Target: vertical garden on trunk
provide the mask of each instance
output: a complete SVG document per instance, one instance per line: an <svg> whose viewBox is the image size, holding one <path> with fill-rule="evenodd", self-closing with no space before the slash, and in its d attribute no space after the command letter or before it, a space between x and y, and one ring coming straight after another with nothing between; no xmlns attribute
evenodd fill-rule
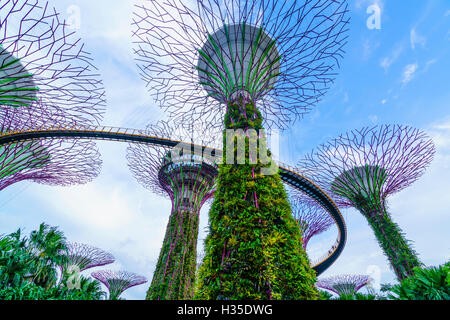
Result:
<svg viewBox="0 0 450 320"><path fill-rule="evenodd" d="M206 254L198 273L196 299L318 299L318 293L314 286L315 282L315 273L311 268L306 254L302 247L302 238L300 230L292 215L286 192L278 174L270 175L261 174L262 163L260 158L255 165L250 157L249 146L254 137L245 136L245 164L230 164L226 157L227 152L226 148L234 148L235 160L237 156L237 137L234 138L233 145L227 145L226 135L224 132L224 157L219 169L219 174L215 196L209 215L209 234L205 241ZM226 129L241 129L246 133L251 129L262 130L262 117L254 104L241 98L238 102L229 104L225 120Z"/></svg>

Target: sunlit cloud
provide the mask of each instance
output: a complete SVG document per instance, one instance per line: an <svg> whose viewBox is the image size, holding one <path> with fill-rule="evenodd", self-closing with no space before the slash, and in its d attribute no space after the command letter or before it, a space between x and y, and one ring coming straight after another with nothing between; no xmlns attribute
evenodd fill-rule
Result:
<svg viewBox="0 0 450 320"><path fill-rule="evenodd" d="M408 82L412 81L415 76L416 72L418 69L418 64L416 63L412 64L410 64L405 67L403 72L402 79L402 83L405 84L410 83Z"/></svg>

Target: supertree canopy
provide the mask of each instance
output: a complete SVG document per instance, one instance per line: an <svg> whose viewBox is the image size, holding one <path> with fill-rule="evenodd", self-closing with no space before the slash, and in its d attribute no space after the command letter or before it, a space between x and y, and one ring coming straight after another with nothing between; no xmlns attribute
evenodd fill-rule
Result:
<svg viewBox="0 0 450 320"><path fill-rule="evenodd" d="M109 300L118 300L121 294L126 290L134 286L140 285L146 283L147 281L145 277L126 271L100 270L102 271L92 272L92 277L96 279L102 283L108 288L109 292Z"/></svg>
<svg viewBox="0 0 450 320"><path fill-rule="evenodd" d="M84 50L84 46L67 27L55 10L48 7L47 1L29 0L2 0L0 4L0 107L31 107L36 103L43 105L54 105L64 109L69 117L85 123L99 122L104 108L105 100L104 88L88 53Z"/></svg>
<svg viewBox="0 0 450 320"><path fill-rule="evenodd" d="M67 249L64 253L65 258L64 264L60 266L63 275L68 272L70 268L76 266L80 272L90 268L107 265L113 263L115 259L112 254L108 253L101 249L89 245L73 242L67 243Z"/></svg>
<svg viewBox="0 0 450 320"><path fill-rule="evenodd" d="M192 154L183 150L137 145L129 145L127 156L130 168L136 178L143 186L160 195L169 197L172 203L172 207L162 247L154 274L152 282L147 294L147 299L168 299L175 300L192 298L194 293L195 274L197 263L197 245L200 209L205 202L213 196L218 169L216 164L199 155ZM193 131L190 133L182 129L177 131L175 127L161 121L156 124L147 126L147 134L152 136L165 137L182 141L193 140ZM212 146L215 137L201 129L201 137L197 137L202 145Z"/></svg>
<svg viewBox="0 0 450 320"><path fill-rule="evenodd" d="M340 207L353 207L357 209L365 216L373 230L380 245L387 256L394 271L400 280L411 274L413 268L420 265L417 255L404 238L400 229L391 219L387 209L386 201L387 197L407 187L419 178L433 159L435 151L433 142L425 133L420 130L406 126L396 125L381 125L352 131L322 145L299 161L299 169L308 174L325 190L329 190L335 201Z"/></svg>
<svg viewBox="0 0 450 320"><path fill-rule="evenodd" d="M358 292L361 288L365 286L373 280L367 275L339 275L317 280L316 286L318 287L329 290L339 295L339 296L346 295L353 295Z"/></svg>
<svg viewBox="0 0 450 320"><path fill-rule="evenodd" d="M292 192L290 195L290 202L292 209L292 213L294 218L297 222L302 232L303 238L303 248L306 249L308 243L311 238L328 230L335 223L333 219L326 210L325 210L315 201L297 192Z"/></svg>
<svg viewBox="0 0 450 320"><path fill-rule="evenodd" d="M28 180L43 184L60 186L88 183L99 174L101 166L100 155L94 143L89 141L82 141L74 139L51 139L47 140L33 140L16 142L0 146L0 190L20 181ZM37 104L30 108L14 108L8 107L0 108L0 132L25 131L37 128L43 128L56 126L63 126L72 127L75 122L66 118L66 112L54 106L46 107Z"/></svg>
<svg viewBox="0 0 450 320"><path fill-rule="evenodd" d="M346 34L348 21L346 0L315 0L293 1L251 0L201 0L190 2L175 0L149 0L136 9L134 21L136 42L135 52L144 78L148 83L155 98L175 116L188 123L207 119L211 125L221 125L225 111L223 107L235 102L241 97L258 104L267 126L285 127L314 106L329 88L336 74L346 41Z"/></svg>
<svg viewBox="0 0 450 320"><path fill-rule="evenodd" d="M149 1L136 9L135 17L137 54L144 80L148 81L157 100L185 125L201 121L220 128L225 124L223 161L220 166L215 195L209 216L209 234L205 241L206 254L199 270L195 297L201 299L318 299L318 293L314 286L315 276L302 245L301 231L292 216L286 192L276 169L267 174L265 165L272 162L261 142L266 138L263 130L263 118L268 126L284 127L313 106L325 92L334 78L346 39L347 15L347 2L342 0L288 1L253 0L239 1L199 0L193 5L177 0ZM236 163L234 156L240 149L234 145L238 138L244 138L245 161ZM255 160L250 148L261 156ZM231 142L229 132L234 132Z"/></svg>

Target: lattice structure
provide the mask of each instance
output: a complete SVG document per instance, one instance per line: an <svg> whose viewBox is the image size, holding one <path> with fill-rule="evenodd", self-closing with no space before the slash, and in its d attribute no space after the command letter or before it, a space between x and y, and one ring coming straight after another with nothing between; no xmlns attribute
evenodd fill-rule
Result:
<svg viewBox="0 0 450 320"><path fill-rule="evenodd" d="M147 0L144 5L137 6L134 19L135 51L142 75L155 99L175 117L185 123L205 121L212 125L222 126L226 106L243 98L247 101L257 102L267 126L286 127L313 107L325 93L335 78L347 36L348 13L346 0L309 0L305 1L237 0L224 1L218 0L201 0L194 2L175 0Z"/></svg>
<svg viewBox="0 0 450 320"><path fill-rule="evenodd" d="M202 157L202 154L190 154L191 148L187 150L152 147L141 145L129 145L127 156L130 168L134 175L141 184L158 194L170 197L172 204L172 208L163 244L150 288L147 295L147 299L188 299L193 297L196 266L196 252L200 209L206 201L213 197L217 171L217 167L214 162ZM182 141L192 140L192 131L184 130L178 131L167 123L162 121L147 127L147 134L152 136L169 137ZM217 137L206 138L212 134L200 129L199 145L210 145Z"/></svg>
<svg viewBox="0 0 450 320"><path fill-rule="evenodd" d="M108 288L109 292L109 300L117 300L124 291L132 287L146 283L148 281L145 277L126 271L100 270L102 271L92 272L92 277L96 279L102 283Z"/></svg>
<svg viewBox="0 0 450 320"><path fill-rule="evenodd" d="M77 267L80 272L90 268L107 265L112 263L116 260L113 255L101 249L88 245L80 243L72 242L67 244L67 249L64 253L67 259L65 260L63 265L59 266L63 274L68 271L72 267Z"/></svg>
<svg viewBox="0 0 450 320"><path fill-rule="evenodd" d="M180 207L187 207L196 212L212 195L213 186L209 182L209 175L217 171L214 159L207 156L203 157L202 150L193 150L189 147L182 145L178 148L174 148L136 144L130 144L127 151L127 156L129 167L137 181L146 188L155 193L164 197L169 196L172 202L174 210ZM199 146L218 147L221 139L220 131L207 129L203 125L193 126L189 129L181 128L164 121L160 121L155 124L147 126L145 134L152 136L182 141L190 141L195 143ZM198 178L205 181L199 185L196 174L200 174ZM187 196L188 201L184 201L183 194ZM190 187L191 192L186 192L186 187ZM192 176L190 172L197 172ZM193 151L189 155L188 151ZM180 190L184 187L184 191Z"/></svg>
<svg viewBox="0 0 450 320"><path fill-rule="evenodd" d="M322 279L319 279L316 284L317 287L331 291L339 295L339 296L346 295L353 295L358 292L361 288L365 286L373 280L367 275L339 275Z"/></svg>
<svg viewBox="0 0 450 320"><path fill-rule="evenodd" d="M411 127L398 125L380 125L382 126L368 127L347 133L322 145L299 161L298 165L300 171L313 178L324 190L328 190L338 205L342 207L355 207L365 216L373 229L381 246L387 255L396 274L400 280L412 273L412 268L420 264L414 251L408 246L408 242L403 237L399 228L391 219L386 207L386 198L410 185L420 177L432 160L435 152L434 145L431 139L422 131Z"/></svg>
<svg viewBox="0 0 450 320"><path fill-rule="evenodd" d="M85 183L89 182L99 174L101 167L100 155L94 142L71 139L50 139L48 140L34 140L3 145L0 146L0 190L20 181L29 180L43 184L59 186L65 186ZM74 122L67 119L65 111L54 107L43 106L36 104L31 108L25 107L16 109L10 107L0 108L0 132L20 131L56 125L61 126L71 126Z"/></svg>
<svg viewBox="0 0 450 320"><path fill-rule="evenodd" d="M46 1L30 0L2 0L0 4L0 107L31 107L36 103L43 105L52 105L64 109L67 114L66 117L70 117L80 123L99 123L105 104L105 95L103 85L88 53L84 50L84 46L67 27L65 23L54 9L50 8Z"/></svg>
<svg viewBox="0 0 450 320"><path fill-rule="evenodd" d="M306 249L308 243L311 238L328 230L335 223L333 219L326 210L323 209L317 202L306 196L298 192L292 192L290 196L290 201L292 209L292 213L294 218L297 222L302 232L303 240L303 248Z"/></svg>

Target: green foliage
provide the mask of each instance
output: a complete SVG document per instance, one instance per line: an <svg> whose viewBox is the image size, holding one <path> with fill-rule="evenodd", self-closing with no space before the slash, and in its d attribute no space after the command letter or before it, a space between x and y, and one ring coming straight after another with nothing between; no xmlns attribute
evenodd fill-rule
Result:
<svg viewBox="0 0 450 320"><path fill-rule="evenodd" d="M384 210L381 212L373 212L365 210L359 207L360 211L367 219L374 233L379 244L387 258L399 281L403 280L412 274L414 268L422 265L416 253L411 246L410 242L406 239L404 234L397 224L393 222L389 214Z"/></svg>
<svg viewBox="0 0 450 320"><path fill-rule="evenodd" d="M198 273L195 299L225 299L229 300L244 299L319 299L319 294L315 286L316 276L303 249L301 232L292 216L285 189L278 174L269 176L260 174L263 164L259 161L255 164L249 164L249 140L246 136L246 164L227 164L225 155L223 165L220 165L214 201L209 212L209 233L205 241L205 256ZM235 105L229 105L225 121L226 127L230 129L261 129L262 120L259 112L251 103L243 104L242 100ZM235 143L233 154L237 155L237 148Z"/></svg>
<svg viewBox="0 0 450 320"><path fill-rule="evenodd" d="M420 268L417 267L413 269L414 274L410 276L391 288L391 293L388 298L395 300L450 300L450 262L438 267Z"/></svg>
<svg viewBox="0 0 450 320"><path fill-rule="evenodd" d="M56 285L57 279L56 267L64 261L65 257L61 253L66 247L66 240L63 233L54 227L50 227L45 224L41 224L37 230L31 232L29 237L22 237L22 233L20 229L16 232L6 236L0 236L0 300L95 300L103 298L105 293L101 291L100 284L96 281L85 278L80 275L79 282L80 286L79 289L69 289L66 284L67 279L63 279L59 285Z"/></svg>
<svg viewBox="0 0 450 320"><path fill-rule="evenodd" d="M98 282L82 277L81 282L83 283L79 289L69 289L63 286L57 286L46 289L30 281L23 281L17 286L12 286L0 289L0 300L100 300L105 297L105 293L101 291L100 285Z"/></svg>
<svg viewBox="0 0 450 320"><path fill-rule="evenodd" d="M32 231L29 238L29 249L35 258L34 261L35 261L33 273L33 281L37 284L45 288L51 288L56 284L57 278L57 273L55 267L62 264L65 258L62 252L67 249L65 235L55 227L51 227L45 224L41 224L38 230Z"/></svg>
<svg viewBox="0 0 450 320"><path fill-rule="evenodd" d="M333 296L333 295L328 292L329 291L321 290L319 289L320 300L332 300Z"/></svg>
<svg viewBox="0 0 450 320"><path fill-rule="evenodd" d="M179 211L175 210L171 214L167 228L165 237L151 284L147 292L146 300L179 300L192 299L194 294L195 277L197 261L196 252L198 233L199 217L197 213L193 213L187 210L180 209Z"/></svg>

